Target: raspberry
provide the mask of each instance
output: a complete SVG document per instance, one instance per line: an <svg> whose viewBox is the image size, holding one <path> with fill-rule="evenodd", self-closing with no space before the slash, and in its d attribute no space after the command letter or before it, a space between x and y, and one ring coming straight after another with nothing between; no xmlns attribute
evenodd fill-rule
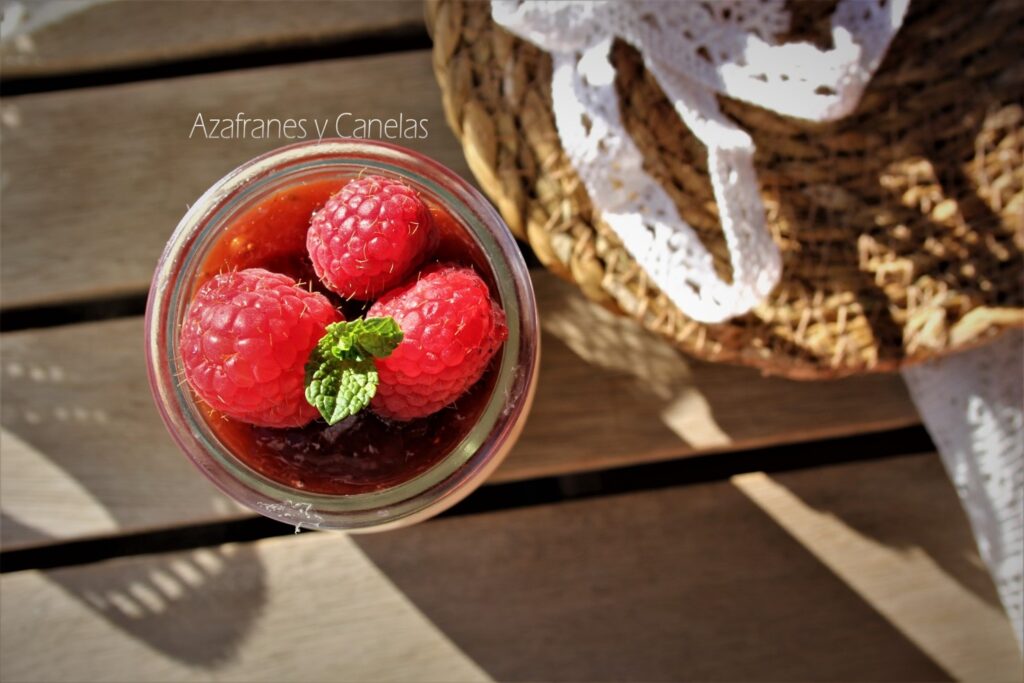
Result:
<svg viewBox="0 0 1024 683"><path fill-rule="evenodd" d="M370 406L378 415L398 420L409 420L430 415L454 401L479 380L492 357L508 336L504 313L490 297L486 284L472 269L448 264L425 268L416 280L388 292L371 307L367 315L371 318L389 316L397 322L405 337L389 357L376 359L380 384Z"/></svg>
<svg viewBox="0 0 1024 683"><path fill-rule="evenodd" d="M186 378L196 394L213 408L241 421L266 427L291 427L304 425L318 417L318 410L306 402L304 394L304 368L307 358L328 324L343 319L325 296L299 288L292 278L262 269L254 268L215 276L202 286L191 303L182 328L180 343Z"/></svg>
<svg viewBox="0 0 1024 683"><path fill-rule="evenodd" d="M366 176L349 182L342 190L329 198L324 207L312 215L306 245L317 275L329 289L348 299L371 300L384 291L401 283L436 245L436 232L429 209L413 189L400 181L377 176Z"/></svg>

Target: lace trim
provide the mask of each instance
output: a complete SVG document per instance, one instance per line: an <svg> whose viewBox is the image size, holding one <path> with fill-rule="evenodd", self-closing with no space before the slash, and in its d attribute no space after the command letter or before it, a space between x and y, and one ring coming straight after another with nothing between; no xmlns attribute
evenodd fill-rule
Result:
<svg viewBox="0 0 1024 683"><path fill-rule="evenodd" d="M981 348L949 356L934 362L904 369L902 373L925 424L936 445L969 519L982 557L988 567L1017 636L1019 644L1024 651L1024 436L1024 332L1015 330L1005 333L993 343Z"/></svg>
<svg viewBox="0 0 1024 683"><path fill-rule="evenodd" d="M815 120L835 119L852 111L901 23L909 0L841 0L832 20L833 49L822 50L805 43L778 44L778 38L790 24L783 0L714 2L525 2L494 0L491 11L496 22L551 53L553 62L552 97L555 120L563 149L584 183L595 208L653 280L687 316L702 322L716 323L751 310L771 292L781 276L781 257L767 230L753 160L755 148L751 137L721 113L715 97L720 93L789 115ZM725 282L714 270L712 257L661 186L643 170L643 157L622 125L609 51L616 36L634 45L685 123L707 148L709 173L731 262L732 282Z"/></svg>

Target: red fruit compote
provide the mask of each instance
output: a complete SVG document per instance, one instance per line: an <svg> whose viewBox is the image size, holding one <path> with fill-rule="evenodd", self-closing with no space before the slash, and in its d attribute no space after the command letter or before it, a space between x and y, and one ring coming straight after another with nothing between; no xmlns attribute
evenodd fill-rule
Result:
<svg viewBox="0 0 1024 683"><path fill-rule="evenodd" d="M172 436L194 463L228 495L262 514L301 527L373 531L405 525L440 512L469 493L500 463L519 434L532 400L539 346L536 308L526 266L506 226L488 202L452 171L414 152L385 143L349 140L327 140L284 147L248 162L215 183L186 214L172 236L157 267L147 307L146 336L150 380L157 406ZM492 297L504 311L510 333L480 380L455 403L428 417L406 422L388 421L366 410L331 426L319 419L302 428L280 429L254 426L226 417L196 398L181 376L178 330L192 297L202 284L220 272L256 267L282 273L325 293L349 321L364 314L371 302L345 301L320 285L305 248L310 216L351 179L367 173L399 178L417 191L429 207L440 236L438 247L424 261L456 263L474 268L488 284Z"/></svg>

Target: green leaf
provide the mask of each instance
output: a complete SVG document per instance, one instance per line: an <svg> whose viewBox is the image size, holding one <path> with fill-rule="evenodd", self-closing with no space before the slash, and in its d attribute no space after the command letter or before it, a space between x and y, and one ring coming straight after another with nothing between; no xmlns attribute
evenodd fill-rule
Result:
<svg viewBox="0 0 1024 683"><path fill-rule="evenodd" d="M392 317L357 319L356 344L366 354L379 358L384 358L389 356L402 340L404 336L396 321Z"/></svg>
<svg viewBox="0 0 1024 683"><path fill-rule="evenodd" d="M344 361L336 359L328 359L311 373L308 365L305 395L308 402L316 408L328 423L332 425L360 411L367 406L375 394L379 379L376 368L372 359L357 361Z"/></svg>
<svg viewBox="0 0 1024 683"><path fill-rule="evenodd" d="M391 317L356 320L331 324L310 354L305 367L305 396L307 401L316 408L328 423L332 425L360 411L367 406L375 394L379 379L373 358L387 358L403 339L401 329Z"/></svg>

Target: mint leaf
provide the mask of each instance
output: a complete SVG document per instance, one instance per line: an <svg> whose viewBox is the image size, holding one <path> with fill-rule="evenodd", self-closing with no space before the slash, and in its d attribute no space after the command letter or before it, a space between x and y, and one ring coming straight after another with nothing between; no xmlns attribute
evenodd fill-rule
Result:
<svg viewBox="0 0 1024 683"><path fill-rule="evenodd" d="M315 407L330 425L357 413L367 406L375 394L379 379L373 359L388 357L403 339L401 329L392 317L355 320L331 324L310 354L305 367L305 396L308 403Z"/></svg>
<svg viewBox="0 0 1024 683"><path fill-rule="evenodd" d="M310 365L307 365L305 397L307 401L316 408L329 424L332 425L362 410L368 404L375 394L379 379L376 368L372 359L357 361L345 361L329 358L310 373Z"/></svg>
<svg viewBox="0 0 1024 683"><path fill-rule="evenodd" d="M357 330L355 334L357 338L356 345L367 354L379 358L384 358L389 356L402 340L404 336L396 321L390 317L370 318L354 321Z"/></svg>

